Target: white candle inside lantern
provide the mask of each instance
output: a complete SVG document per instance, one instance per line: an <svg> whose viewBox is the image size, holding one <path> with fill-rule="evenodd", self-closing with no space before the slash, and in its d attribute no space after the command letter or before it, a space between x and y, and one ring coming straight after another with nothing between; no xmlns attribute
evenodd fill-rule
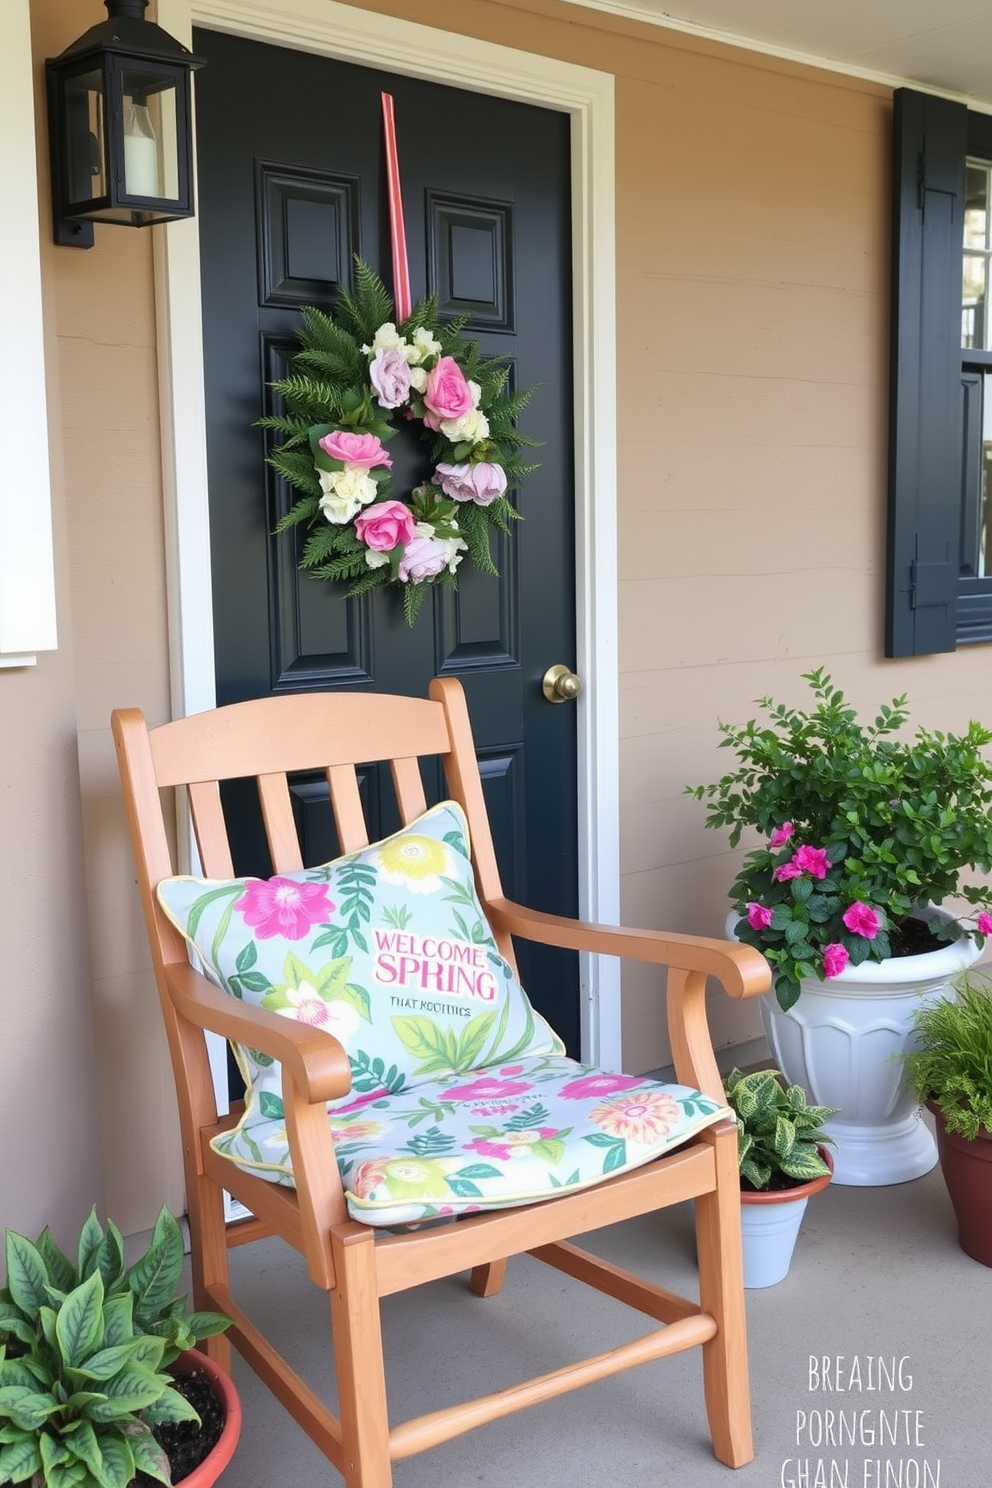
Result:
<svg viewBox="0 0 992 1488"><path fill-rule="evenodd" d="M129 103L125 111L124 152L125 174L125 189L129 195L156 197L161 195L159 180L158 148L147 107L143 104Z"/></svg>

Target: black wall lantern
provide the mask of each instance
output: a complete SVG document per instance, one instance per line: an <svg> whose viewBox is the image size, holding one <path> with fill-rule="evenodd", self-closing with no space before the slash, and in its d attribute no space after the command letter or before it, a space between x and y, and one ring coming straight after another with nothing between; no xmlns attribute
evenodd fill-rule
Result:
<svg viewBox="0 0 992 1488"><path fill-rule="evenodd" d="M93 221L140 227L193 216L191 73L204 62L156 24L143 19L148 0L104 0L109 19L91 28L56 58L46 62L53 192L54 235L56 243L86 247L93 245Z"/></svg>

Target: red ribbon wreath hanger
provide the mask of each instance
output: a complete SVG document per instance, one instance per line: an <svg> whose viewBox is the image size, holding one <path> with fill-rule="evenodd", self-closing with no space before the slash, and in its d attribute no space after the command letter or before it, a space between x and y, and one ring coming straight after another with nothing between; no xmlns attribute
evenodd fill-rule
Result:
<svg viewBox="0 0 992 1488"><path fill-rule="evenodd" d="M393 273L393 293L397 325L402 324L410 315L412 303L400 181L393 98L391 94L383 92L381 96L384 132Z"/></svg>

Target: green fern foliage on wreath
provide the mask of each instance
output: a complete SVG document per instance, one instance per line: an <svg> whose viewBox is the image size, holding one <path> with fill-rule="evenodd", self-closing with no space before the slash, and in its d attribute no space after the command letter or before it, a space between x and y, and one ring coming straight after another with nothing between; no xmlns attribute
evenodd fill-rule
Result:
<svg viewBox="0 0 992 1488"><path fill-rule="evenodd" d="M465 317L440 323L434 295L421 300L402 324L393 323L393 302L381 279L364 263L356 259L353 289L342 291L334 316L313 307L303 309L297 333L300 344L287 375L271 384L286 411L259 419L258 425L283 438L267 459L298 496L277 524L277 533L307 525L300 567L314 578L347 584L352 597L386 585L402 586L407 621L412 625L431 585L457 586L457 569L464 556L480 572L496 574L490 543L492 528L507 534L519 516L508 495L535 466L521 453L537 443L519 431L516 423L534 390L510 391L506 360L484 357L478 344L463 337ZM424 438L432 474L412 491L393 491L388 443L400 419L412 422Z"/></svg>

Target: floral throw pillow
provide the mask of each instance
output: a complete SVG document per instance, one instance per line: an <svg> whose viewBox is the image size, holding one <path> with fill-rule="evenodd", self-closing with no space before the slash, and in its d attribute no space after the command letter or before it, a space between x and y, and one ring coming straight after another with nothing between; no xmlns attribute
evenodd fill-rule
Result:
<svg viewBox="0 0 992 1488"><path fill-rule="evenodd" d="M164 880L157 888L162 909L196 951L207 975L233 996L331 1032L347 1048L352 1070L352 1091L329 1110L404 1092L424 1083L528 1056L561 1054L564 1046L534 1008L498 949L476 893L465 816L457 803L444 801L392 837L319 867L268 879L209 880L185 876ZM246 1110L236 1130L223 1139L226 1156L265 1172L250 1134L259 1121L282 1120L281 1067L259 1051L237 1046L235 1053L246 1085Z"/></svg>

